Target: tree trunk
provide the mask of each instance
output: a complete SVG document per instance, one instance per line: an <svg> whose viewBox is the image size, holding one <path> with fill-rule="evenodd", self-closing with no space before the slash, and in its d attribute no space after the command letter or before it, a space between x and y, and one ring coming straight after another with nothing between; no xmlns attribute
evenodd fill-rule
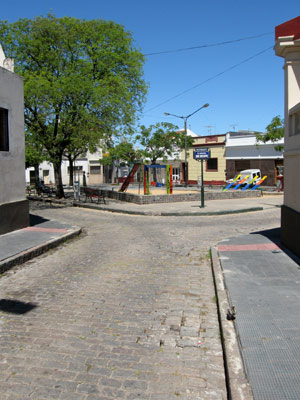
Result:
<svg viewBox="0 0 300 400"><path fill-rule="evenodd" d="M116 167L116 183L119 184L119 164L117 164Z"/></svg>
<svg viewBox="0 0 300 400"><path fill-rule="evenodd" d="M39 164L37 164L34 166L35 174L35 186L36 186L40 183L39 172Z"/></svg>
<svg viewBox="0 0 300 400"><path fill-rule="evenodd" d="M61 168L61 161L53 164L54 166L55 182L55 186L56 198L65 198L64 193L62 181Z"/></svg>
<svg viewBox="0 0 300 400"><path fill-rule="evenodd" d="M72 157L68 156L69 164L69 186L73 187L74 181L74 166Z"/></svg>
<svg viewBox="0 0 300 400"><path fill-rule="evenodd" d="M156 184L157 180L157 169L155 168L151 169L153 170L153 180ZM151 163L153 165L155 165L157 161L156 159L153 159Z"/></svg>

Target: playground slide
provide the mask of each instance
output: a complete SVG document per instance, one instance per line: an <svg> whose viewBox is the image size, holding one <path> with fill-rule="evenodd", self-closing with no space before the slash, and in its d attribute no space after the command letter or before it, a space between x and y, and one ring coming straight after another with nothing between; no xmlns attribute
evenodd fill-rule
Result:
<svg viewBox="0 0 300 400"><path fill-rule="evenodd" d="M140 165L141 164L134 164L130 172L123 183L120 189L119 188L119 192L123 192L126 191L129 185L131 180L134 176L138 169Z"/></svg>

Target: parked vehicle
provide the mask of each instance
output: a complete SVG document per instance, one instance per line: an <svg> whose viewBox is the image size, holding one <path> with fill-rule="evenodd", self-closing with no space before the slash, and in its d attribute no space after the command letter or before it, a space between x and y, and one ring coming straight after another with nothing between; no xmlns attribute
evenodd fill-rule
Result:
<svg viewBox="0 0 300 400"><path fill-rule="evenodd" d="M227 181L226 182L226 183L230 183L234 181L235 180L236 184L242 183L240 182L243 181L242 185L246 185L250 183L252 181L251 185L252 183L253 187L261 178L261 173L260 169L247 169L249 170L244 170L238 173L234 178ZM237 175L241 175L237 180L236 179L239 176ZM255 179L253 178L258 177Z"/></svg>

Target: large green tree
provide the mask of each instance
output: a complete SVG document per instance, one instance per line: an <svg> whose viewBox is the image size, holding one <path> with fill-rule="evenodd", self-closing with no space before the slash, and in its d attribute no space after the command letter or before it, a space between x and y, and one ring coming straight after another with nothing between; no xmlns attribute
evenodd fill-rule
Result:
<svg viewBox="0 0 300 400"><path fill-rule="evenodd" d="M81 20L69 17L57 18L49 13L46 17L39 17L32 19L21 19L14 23L0 22L0 40L7 55L15 59L15 71L24 77L25 118L26 127L36 142L41 144L54 166L57 197L64 197L61 175L61 163L63 155L81 136L81 131L85 131L83 147L94 141L95 132L99 140L116 133L121 134L124 127L128 132L134 123L136 115L141 109L144 102L147 88L143 78L143 56L133 45L131 34L125 31L122 26L113 22L101 20ZM89 131L94 139L89 138Z"/></svg>
<svg viewBox="0 0 300 400"><path fill-rule="evenodd" d="M143 124L140 128L140 133L136 136L136 140L141 144L142 148L141 153L145 158L150 160L151 164L155 164L159 159L166 160L175 153L179 151L185 147L185 137L184 132L178 131L178 127L170 123L164 122L160 123L157 123L146 128ZM189 148L192 144L192 138L187 135L187 145Z"/></svg>
<svg viewBox="0 0 300 400"><path fill-rule="evenodd" d="M137 154L132 143L128 141L122 141L115 145L111 144L111 145L107 147L106 151L103 156L103 157L100 161L103 165L112 166L116 167L116 177L118 183L119 169L122 163L129 165L133 164L137 158Z"/></svg>
<svg viewBox="0 0 300 400"><path fill-rule="evenodd" d="M143 124L140 128L140 133L136 135L136 139L143 148L139 151L140 156L146 160L150 160L151 164L156 164L157 160L161 160L166 161L169 157L175 158L179 157L179 151L185 148L185 136L184 132L178 130L178 126L165 122L164 122L146 127ZM187 143L187 148L192 147L193 139L188 135L186 139ZM156 170L154 170L154 181L156 181Z"/></svg>
<svg viewBox="0 0 300 400"><path fill-rule="evenodd" d="M270 142L275 143L276 145L275 148L278 152L283 150L283 145L281 144L276 144L279 141L284 137L284 122L281 118L280 116L275 116L267 126L266 128L266 132L264 133L256 133L256 141L258 146L261 143L266 143Z"/></svg>

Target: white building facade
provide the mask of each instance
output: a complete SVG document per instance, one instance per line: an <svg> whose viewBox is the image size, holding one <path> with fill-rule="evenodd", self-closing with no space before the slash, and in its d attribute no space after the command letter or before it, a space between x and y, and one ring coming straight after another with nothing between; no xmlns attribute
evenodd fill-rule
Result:
<svg viewBox="0 0 300 400"><path fill-rule="evenodd" d="M23 228L29 225L29 208L26 196L24 177L25 163L24 115L23 79L13 72L13 61L6 58L0 44L0 169L1 173L0 178L0 234Z"/></svg>
<svg viewBox="0 0 300 400"><path fill-rule="evenodd" d="M86 178L86 185L95 185L102 184L104 181L103 167L100 163L100 159L102 158L102 150L98 148L98 151L94 153L87 153L84 157L80 157L75 161L74 166L74 181L79 181L82 186L83 182L83 176L85 172ZM47 185L51 185L55 183L54 174L54 169L52 163L45 161L39 165L39 179ZM63 185L69 186L70 169L69 160L64 159L61 166L62 175L62 179ZM25 175L26 185L35 184L35 169L32 167L26 169Z"/></svg>

